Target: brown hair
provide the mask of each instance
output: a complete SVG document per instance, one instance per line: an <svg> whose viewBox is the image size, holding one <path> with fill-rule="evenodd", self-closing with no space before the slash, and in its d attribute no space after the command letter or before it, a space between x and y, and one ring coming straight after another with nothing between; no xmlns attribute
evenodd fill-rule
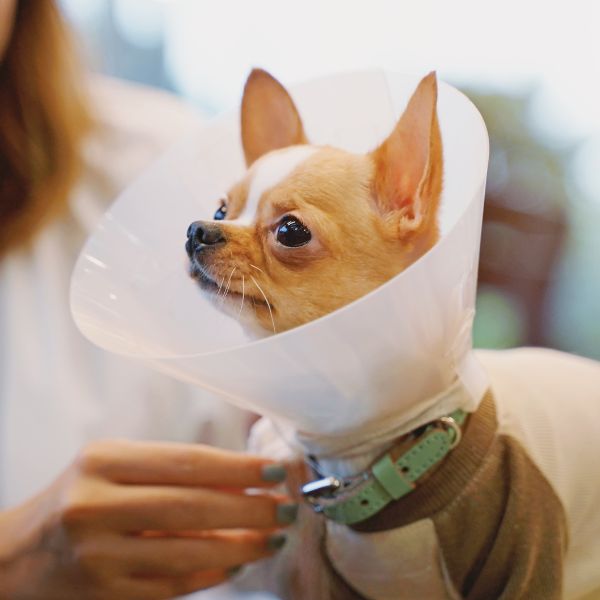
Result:
<svg viewBox="0 0 600 600"><path fill-rule="evenodd" d="M66 208L69 192L81 169L80 145L91 124L91 118L81 80L81 75L73 42L69 30L53 0L20 0L17 4L13 31L4 58L0 60L0 257L10 249L30 241L40 228Z"/></svg>

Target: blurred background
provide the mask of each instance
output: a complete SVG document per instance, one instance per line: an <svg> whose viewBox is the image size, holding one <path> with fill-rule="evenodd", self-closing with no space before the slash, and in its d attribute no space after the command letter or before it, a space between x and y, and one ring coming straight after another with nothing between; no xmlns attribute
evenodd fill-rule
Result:
<svg viewBox="0 0 600 600"><path fill-rule="evenodd" d="M600 4L594 1L506 0L502 3L456 0L452 2L388 0L343 0L288 2L269 0L219 0L60 0L68 17L80 34L83 50L93 71L166 89L180 96L208 118L237 105L245 77L252 66L263 66L286 84L334 71L373 67L420 74L436 69L440 78L462 89L479 106L490 132L491 154L485 210L475 337L475 346L502 348L528 344L548 346L600 359L600 34Z"/></svg>

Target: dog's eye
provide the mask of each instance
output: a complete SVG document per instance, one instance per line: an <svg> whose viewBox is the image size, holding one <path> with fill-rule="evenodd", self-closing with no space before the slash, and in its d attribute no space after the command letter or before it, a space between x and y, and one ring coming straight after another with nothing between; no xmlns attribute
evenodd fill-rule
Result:
<svg viewBox="0 0 600 600"><path fill-rule="evenodd" d="M227 207L224 201L221 205L219 208L215 213L213 219L216 220L223 220L226 218L227 212Z"/></svg>
<svg viewBox="0 0 600 600"><path fill-rule="evenodd" d="M311 232L303 223L296 218L290 215L286 215L282 219L276 231L276 238L279 243L287 247L297 247L305 245L311 240Z"/></svg>

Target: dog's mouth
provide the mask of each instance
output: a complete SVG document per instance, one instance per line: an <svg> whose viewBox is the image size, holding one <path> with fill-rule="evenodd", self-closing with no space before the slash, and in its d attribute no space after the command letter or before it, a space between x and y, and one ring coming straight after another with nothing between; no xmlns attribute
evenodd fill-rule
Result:
<svg viewBox="0 0 600 600"><path fill-rule="evenodd" d="M206 268L197 261L193 256L190 262L190 276L198 283L202 290L211 293L220 294L225 288L225 280L221 281L220 283L207 272ZM231 295L237 293L231 290L230 290Z"/></svg>
<svg viewBox="0 0 600 600"><path fill-rule="evenodd" d="M206 271L206 268L199 264L195 258L191 258L189 274L198 284L201 289L216 297L220 298L223 303L228 300L239 303L248 302L250 306L257 307L269 307L273 310L272 304L268 303L265 298L257 296L250 292L251 283L242 278L242 292L232 288L232 284L237 286L240 284L237 277L234 282L233 277L235 270L232 271L229 277L224 277L219 281Z"/></svg>
<svg viewBox="0 0 600 600"><path fill-rule="evenodd" d="M190 266L190 275L199 285L203 290L213 293L218 293L222 286L218 285L216 281L207 274L202 267L201 267L193 260Z"/></svg>

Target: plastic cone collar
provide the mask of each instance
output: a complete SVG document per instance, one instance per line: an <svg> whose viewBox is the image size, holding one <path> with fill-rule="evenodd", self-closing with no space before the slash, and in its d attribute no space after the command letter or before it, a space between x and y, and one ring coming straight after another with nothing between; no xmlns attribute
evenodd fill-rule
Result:
<svg viewBox="0 0 600 600"><path fill-rule="evenodd" d="M441 239L429 252L403 272L364 297L331 314L293 330L252 341L234 319L218 311L189 277L183 244L188 223L213 216L216 198L244 173L237 112L192 133L141 176L117 199L85 246L74 271L71 292L72 314L83 335L104 349L147 362L160 371L211 390L239 406L286 421L300 430L317 435L348 432L392 417L408 420L427 411L434 396L458 378L469 392L462 408L473 408L486 388L470 347L488 150L487 132L480 115L468 99L449 85L439 84L438 112L444 148L445 174L440 223ZM388 136L419 79L375 71L337 75L290 88L310 140L316 144L329 144L357 152L367 152Z"/></svg>

